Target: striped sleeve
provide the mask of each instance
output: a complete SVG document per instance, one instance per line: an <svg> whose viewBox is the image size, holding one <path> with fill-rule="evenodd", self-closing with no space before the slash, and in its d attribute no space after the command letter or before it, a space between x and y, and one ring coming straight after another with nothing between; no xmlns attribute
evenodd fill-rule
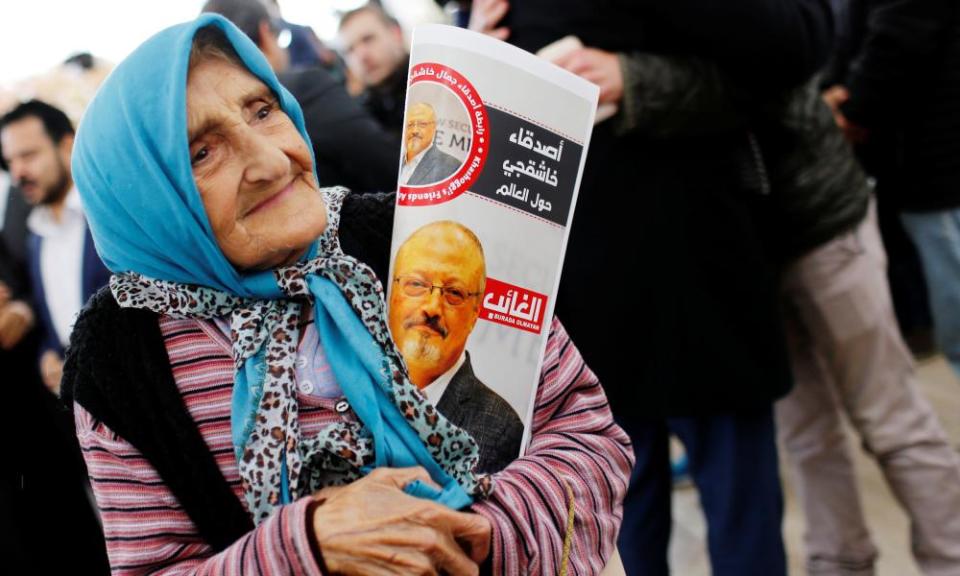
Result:
<svg viewBox="0 0 960 576"><path fill-rule="evenodd" d="M189 517L154 469L135 448L92 417L82 406L75 404L75 418L79 440L101 516L112 575L160 574L165 575L205 575L252 574L265 576L280 575L320 575L321 571L313 554L307 531L307 509L311 499L306 497L281 508L271 517L223 551L216 554L202 539Z"/></svg>
<svg viewBox="0 0 960 576"><path fill-rule="evenodd" d="M553 320L535 403L531 440L525 455L494 476L494 489L489 499L474 505L472 510L487 517L493 526L492 574L561 574L569 508L572 500L574 523L569 545L567 574L598 574L613 552L622 516L622 505L634 459L629 438L613 421L606 397L597 378L586 365L559 321Z"/></svg>

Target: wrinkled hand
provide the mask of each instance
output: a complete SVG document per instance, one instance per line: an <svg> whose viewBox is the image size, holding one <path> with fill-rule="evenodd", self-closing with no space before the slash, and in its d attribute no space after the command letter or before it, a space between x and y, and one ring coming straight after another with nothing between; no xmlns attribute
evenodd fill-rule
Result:
<svg viewBox="0 0 960 576"><path fill-rule="evenodd" d="M505 27L496 27L509 9L509 3L505 0L474 0L471 9L469 24L468 26L470 30L480 32L501 40L505 40L509 35L509 29Z"/></svg>
<svg viewBox="0 0 960 576"><path fill-rule="evenodd" d="M569 52L555 61L557 65L599 86L600 90L599 104L619 103L623 96L623 76L617 54L587 47Z"/></svg>
<svg viewBox="0 0 960 576"><path fill-rule="evenodd" d="M63 359L54 351L48 350L41 356L40 365L41 375L44 385L55 395L60 396L61 381L63 368Z"/></svg>
<svg viewBox="0 0 960 576"><path fill-rule="evenodd" d="M858 144L865 142L868 136L868 131L864 128L849 121L841 111L840 106L850 98L850 94L846 87L838 84L827 89L822 95L823 99L831 109L835 122L842 131L846 139L851 143Z"/></svg>
<svg viewBox="0 0 960 576"><path fill-rule="evenodd" d="M6 303L0 310L0 347L6 350L10 350L18 344L34 324L34 314L29 305L19 300L14 300Z"/></svg>
<svg viewBox="0 0 960 576"><path fill-rule="evenodd" d="M453 576L478 574L478 566L489 554L491 534L490 522L481 515L454 511L441 504L408 495L401 490L415 479L436 486L422 467L397 469L381 468L347 486L327 488L318 492L315 497L323 503L314 509L312 524L315 537L326 567L331 574L364 575L449 574Z"/></svg>

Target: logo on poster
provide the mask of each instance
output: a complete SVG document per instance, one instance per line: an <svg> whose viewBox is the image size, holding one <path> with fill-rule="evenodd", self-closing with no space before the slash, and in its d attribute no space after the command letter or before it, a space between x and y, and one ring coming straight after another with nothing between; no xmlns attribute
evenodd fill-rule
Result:
<svg viewBox="0 0 960 576"><path fill-rule="evenodd" d="M471 133L470 146L465 159L453 173L435 172L444 175L439 181L419 184L416 171L402 178L398 191L398 204L408 206L432 205L450 201L469 189L482 170L487 156L489 134L486 108L472 84L464 76L448 66L436 63L426 62L415 65L411 70L409 83L410 89L422 81L442 86L456 96L468 114ZM405 161L417 160L421 165L428 163L439 170L441 165L450 163L449 158L442 158L439 151L433 152L434 158L416 157L416 153L432 154L416 140L432 138L433 134L428 128L436 121L435 117L431 118L428 111L429 103L411 102L407 112L406 122L408 129L407 143L411 143ZM427 129L426 137L418 134L423 127Z"/></svg>
<svg viewBox="0 0 960 576"><path fill-rule="evenodd" d="M542 330L544 314L546 314L547 296L533 291L488 277L479 318L537 334Z"/></svg>

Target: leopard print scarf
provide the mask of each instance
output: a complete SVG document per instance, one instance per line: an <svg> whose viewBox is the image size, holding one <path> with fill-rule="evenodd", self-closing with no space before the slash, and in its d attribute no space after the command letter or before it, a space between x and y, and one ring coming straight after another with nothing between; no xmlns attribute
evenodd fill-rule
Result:
<svg viewBox="0 0 960 576"><path fill-rule="evenodd" d="M343 422L329 425L313 438L300 437L295 377L295 366L302 302L311 300L316 307L324 305L310 289L318 284L310 278L324 278L337 287L380 350L381 364L374 380L417 435L435 462L469 495L482 498L491 488L488 478L474 475L479 450L471 435L451 423L412 385L386 326L383 289L370 267L343 253L337 235L340 207L347 190L340 188L322 190L328 209L328 228L318 240L318 257L275 270L276 282L288 299L264 300L241 297L203 286L193 286L149 278L134 272L112 276L110 286L120 307L142 308L174 317L211 319L230 316L232 349L237 381L249 383L244 389L234 388L234 408L237 404L237 394L249 395L247 414L234 413L234 443L247 507L258 525L279 505L297 499L323 487L350 482L376 464L375 440L365 424ZM236 418L243 418L244 425L238 428Z"/></svg>

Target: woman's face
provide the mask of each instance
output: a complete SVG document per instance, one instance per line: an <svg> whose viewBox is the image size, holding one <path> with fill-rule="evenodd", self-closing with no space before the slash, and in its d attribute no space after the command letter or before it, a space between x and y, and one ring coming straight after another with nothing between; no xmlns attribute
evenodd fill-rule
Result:
<svg viewBox="0 0 960 576"><path fill-rule="evenodd" d="M295 262L326 227L326 210L313 175L311 154L306 143L269 88L245 69L220 58L212 57L198 62L189 73L187 87L187 122L193 175L217 242L227 259L239 269L265 269Z"/></svg>

